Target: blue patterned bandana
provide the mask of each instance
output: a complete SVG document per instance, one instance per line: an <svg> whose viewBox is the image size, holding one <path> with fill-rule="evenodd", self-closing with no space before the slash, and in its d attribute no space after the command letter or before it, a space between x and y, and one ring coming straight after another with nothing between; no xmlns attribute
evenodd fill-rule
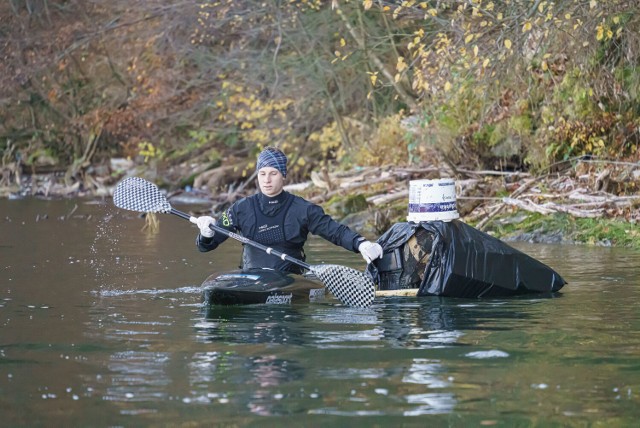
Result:
<svg viewBox="0 0 640 428"><path fill-rule="evenodd" d="M287 158L285 154L277 148L271 147L267 147L259 154L256 167L256 172L265 167L271 167L277 169L285 178L287 171Z"/></svg>

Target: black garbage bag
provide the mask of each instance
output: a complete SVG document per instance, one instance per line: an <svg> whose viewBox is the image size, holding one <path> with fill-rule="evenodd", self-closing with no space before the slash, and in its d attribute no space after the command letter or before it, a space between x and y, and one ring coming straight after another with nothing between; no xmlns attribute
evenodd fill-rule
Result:
<svg viewBox="0 0 640 428"><path fill-rule="evenodd" d="M383 247L384 255L381 259L369 265L369 271L381 290L419 288L418 297L428 295L470 298L507 296L534 293L554 293L567 283L560 275L548 266L499 240L458 220L446 221L396 223L376 241Z"/></svg>

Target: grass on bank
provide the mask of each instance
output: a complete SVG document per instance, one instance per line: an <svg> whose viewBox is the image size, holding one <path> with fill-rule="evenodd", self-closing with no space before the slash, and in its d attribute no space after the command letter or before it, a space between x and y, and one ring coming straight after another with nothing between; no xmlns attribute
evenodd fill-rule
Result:
<svg viewBox="0 0 640 428"><path fill-rule="evenodd" d="M518 212L507 217L503 217L490 223L486 231L499 239L513 239L525 234L531 234L543 237L555 236L561 238L562 242L568 242L592 245L601 245L630 248L640 250L640 225L619 219L591 218L575 218L566 214L541 215L543 214Z"/></svg>

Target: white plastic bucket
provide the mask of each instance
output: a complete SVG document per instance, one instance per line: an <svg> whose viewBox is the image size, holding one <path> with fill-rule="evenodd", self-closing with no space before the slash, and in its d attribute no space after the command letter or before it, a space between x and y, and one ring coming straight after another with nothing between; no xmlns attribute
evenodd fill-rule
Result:
<svg viewBox="0 0 640 428"><path fill-rule="evenodd" d="M456 202L455 181L450 178L445 179L423 180L416 180L410 181L409 198L409 205L407 221L413 222L432 221L448 221L459 218Z"/></svg>

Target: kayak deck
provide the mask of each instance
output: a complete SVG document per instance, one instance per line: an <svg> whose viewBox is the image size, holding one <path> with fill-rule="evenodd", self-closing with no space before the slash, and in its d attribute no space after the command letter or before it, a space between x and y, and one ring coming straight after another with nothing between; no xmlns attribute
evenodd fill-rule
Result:
<svg viewBox="0 0 640 428"><path fill-rule="evenodd" d="M201 287L204 305L232 305L255 304L289 304L323 300L329 295L323 284L311 277L267 269L251 269L240 271L236 271L220 274L214 274L205 279Z"/></svg>
<svg viewBox="0 0 640 428"><path fill-rule="evenodd" d="M235 305L258 304L288 304L330 301L334 298L319 280L312 275L299 275L267 269L250 269L210 275L201 285L203 301L204 305ZM398 290L376 290L376 297L404 296L413 297L417 296L418 289L402 289Z"/></svg>

